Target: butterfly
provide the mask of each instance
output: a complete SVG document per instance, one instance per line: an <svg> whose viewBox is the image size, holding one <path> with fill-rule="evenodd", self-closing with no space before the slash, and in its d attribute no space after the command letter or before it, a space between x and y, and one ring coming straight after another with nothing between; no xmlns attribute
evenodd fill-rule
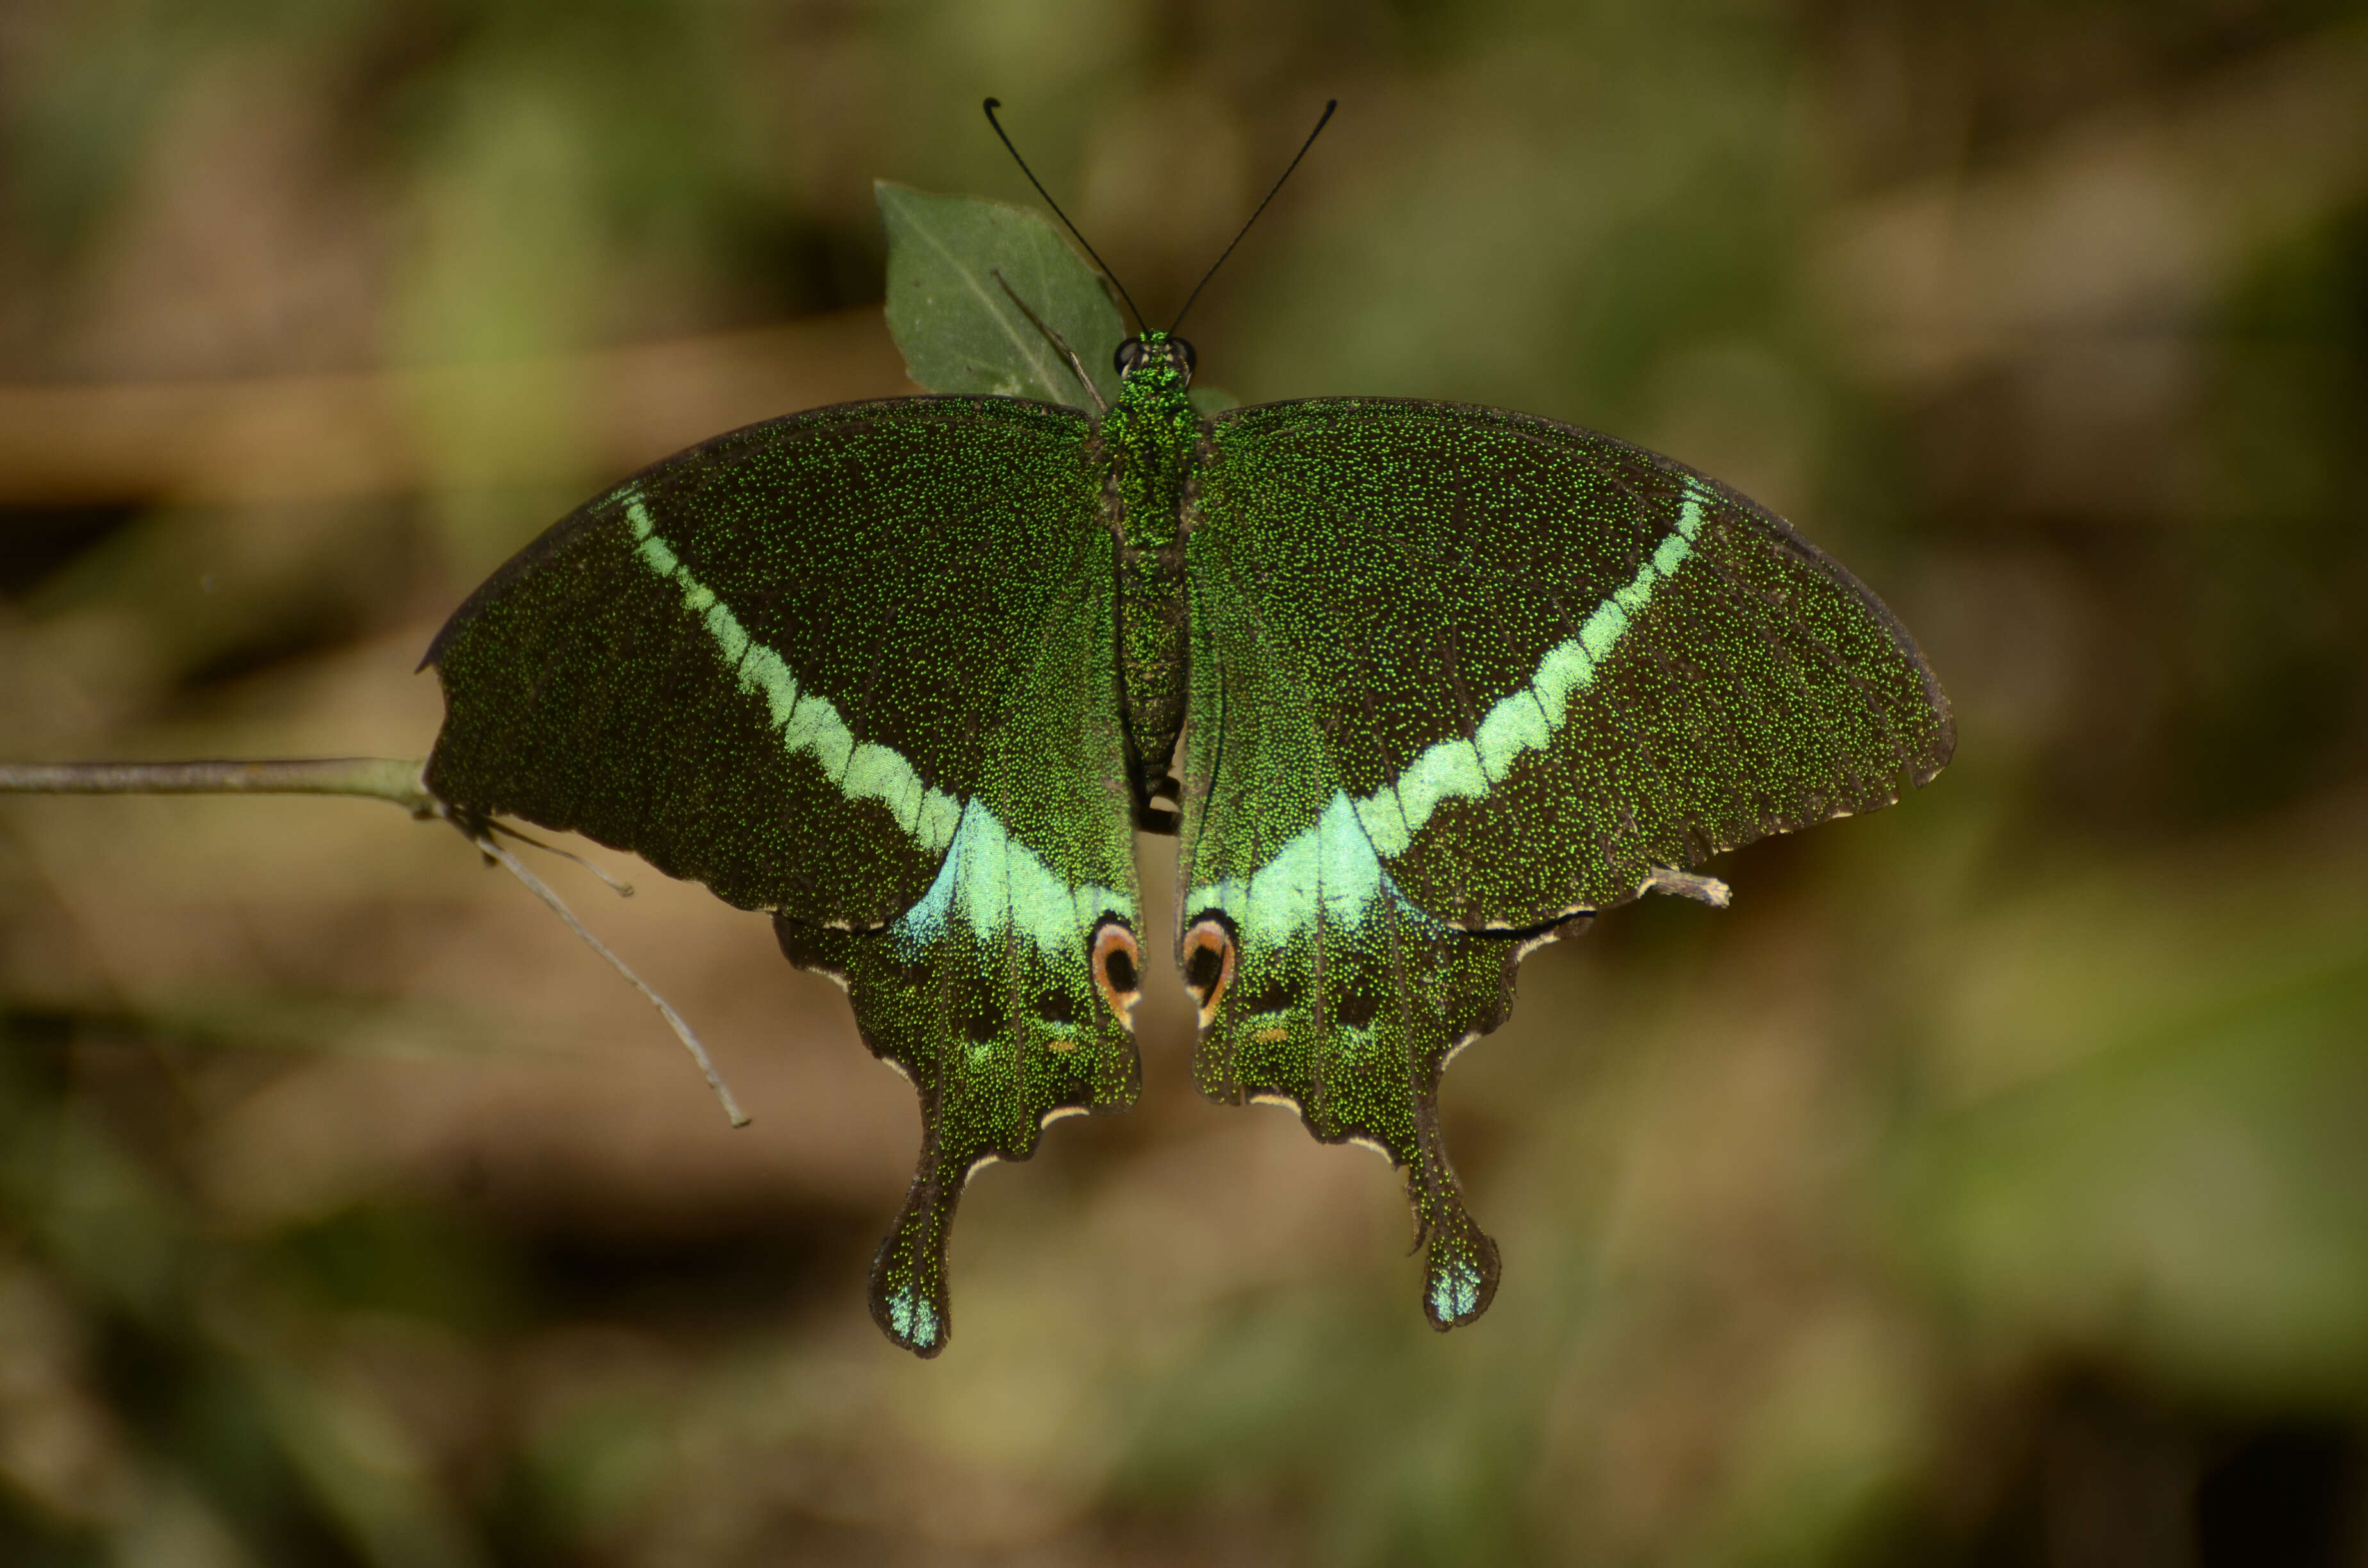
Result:
<svg viewBox="0 0 2368 1568"><path fill-rule="evenodd" d="M870 1311L893 1342L929 1358L950 1339L947 1237L965 1180L985 1162L1028 1159L1051 1120L1130 1106L1141 1080L1131 1020L1145 975L1133 835L1177 835L1178 966L1199 1015L1194 1082L1212 1100L1288 1103L1319 1141L1370 1143L1404 1169L1424 1262L1422 1311L1441 1330L1479 1317L1498 1286L1499 1250L1469 1215L1439 1124L1440 1075L1456 1052L1508 1017L1521 958L1646 890L1716 887L1684 869L1752 839L1884 806L1938 774L1954 745L1949 703L1910 636L1873 593L1768 509L1675 461L1588 430L1497 409L1395 398L1323 397L1209 412L1192 399L1195 350L1172 330L1140 329L1111 347L1108 398L1068 337L1123 331L1096 277L1032 214L977 202L1007 263L911 304L891 263L891 315L1008 329L980 361L933 370L929 331L900 327L917 380L1001 387L821 407L725 434L629 477L530 542L464 602L428 650L448 699L426 784L459 812L580 832L770 917L785 956L843 984L865 1043L913 1083L923 1125L916 1178L871 1271ZM1051 345L1088 403L1008 395ZM1109 317L1070 310L1065 335L1028 303L1061 290L1064 267ZM882 190L894 243L916 209Z"/></svg>

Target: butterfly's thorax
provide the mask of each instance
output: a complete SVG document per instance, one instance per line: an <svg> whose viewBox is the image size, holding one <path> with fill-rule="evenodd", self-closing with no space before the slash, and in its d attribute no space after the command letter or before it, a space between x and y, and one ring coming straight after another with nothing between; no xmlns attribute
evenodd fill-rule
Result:
<svg viewBox="0 0 2368 1568"><path fill-rule="evenodd" d="M1106 504L1119 539L1117 585L1119 659L1132 790L1138 825L1156 831L1172 831L1176 816L1167 778L1186 709L1186 600L1183 531L1204 424L1186 398L1187 371L1164 351L1161 335L1144 334L1147 355L1126 377L1120 398L1101 425Z"/></svg>

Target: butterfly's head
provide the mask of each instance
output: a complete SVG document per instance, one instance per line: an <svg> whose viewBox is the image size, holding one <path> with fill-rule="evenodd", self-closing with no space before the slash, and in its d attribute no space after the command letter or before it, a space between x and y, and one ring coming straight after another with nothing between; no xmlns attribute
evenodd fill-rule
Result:
<svg viewBox="0 0 2368 1568"><path fill-rule="evenodd" d="M1114 354L1114 366L1122 379L1133 381L1148 376L1161 381L1172 375L1179 385L1189 385L1195 365L1194 350L1190 343L1163 331L1146 330L1138 335L1121 341Z"/></svg>

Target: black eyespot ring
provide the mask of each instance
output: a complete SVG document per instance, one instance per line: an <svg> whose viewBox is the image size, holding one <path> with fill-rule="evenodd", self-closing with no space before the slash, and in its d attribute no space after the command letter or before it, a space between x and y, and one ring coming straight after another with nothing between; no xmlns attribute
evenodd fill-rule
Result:
<svg viewBox="0 0 2368 1568"><path fill-rule="evenodd" d="M1133 934L1121 917L1107 915L1097 925L1090 937L1088 949L1090 971L1106 1005L1122 1026L1133 1030L1132 1010L1139 997L1140 973L1140 948Z"/></svg>
<svg viewBox="0 0 2368 1568"><path fill-rule="evenodd" d="M1209 1028L1235 979L1238 954L1233 922L1220 911L1206 912L1190 926L1180 947L1186 984L1199 1004L1199 1023L1203 1029Z"/></svg>

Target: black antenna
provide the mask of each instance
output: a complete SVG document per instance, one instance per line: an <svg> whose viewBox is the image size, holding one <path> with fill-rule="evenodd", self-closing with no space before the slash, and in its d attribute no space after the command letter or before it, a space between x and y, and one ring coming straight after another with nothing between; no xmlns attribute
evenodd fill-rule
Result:
<svg viewBox="0 0 2368 1568"><path fill-rule="evenodd" d="M1309 137L1250 218L1193 290L1168 330L1170 335L1176 331L1203 289L1280 190L1309 150L1337 108L1338 99L1330 99Z"/></svg>
<svg viewBox="0 0 2368 1568"><path fill-rule="evenodd" d="M996 119L995 111L1000 107L1000 99L990 97L984 100L985 112L996 132L1030 183L1120 293L1137 323L1139 332L1143 329L1144 316L1115 275L1036 178Z"/></svg>

